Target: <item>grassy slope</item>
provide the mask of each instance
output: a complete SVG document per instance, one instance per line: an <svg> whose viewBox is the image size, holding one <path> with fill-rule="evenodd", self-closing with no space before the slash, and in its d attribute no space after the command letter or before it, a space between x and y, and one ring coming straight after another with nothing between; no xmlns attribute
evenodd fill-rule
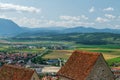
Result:
<svg viewBox="0 0 120 80"><path fill-rule="evenodd" d="M115 57L117 58L108 59L107 61L110 66L112 66L114 64L120 64L120 57Z"/></svg>

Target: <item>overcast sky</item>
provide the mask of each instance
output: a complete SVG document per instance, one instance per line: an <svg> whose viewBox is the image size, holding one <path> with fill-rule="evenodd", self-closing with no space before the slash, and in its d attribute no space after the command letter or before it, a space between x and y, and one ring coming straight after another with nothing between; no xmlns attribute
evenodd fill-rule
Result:
<svg viewBox="0 0 120 80"><path fill-rule="evenodd" d="M0 18L4 18L13 20L15 22L19 25L25 27L34 27L32 28L39 27L56 27L54 26L61 27L72 27L81 26L99 28L116 28L116 29L120 28L120 0L0 0Z"/></svg>

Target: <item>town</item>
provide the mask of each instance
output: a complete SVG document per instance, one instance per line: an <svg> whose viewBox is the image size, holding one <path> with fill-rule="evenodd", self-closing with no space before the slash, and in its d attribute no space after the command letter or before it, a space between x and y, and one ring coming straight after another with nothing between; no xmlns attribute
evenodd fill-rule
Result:
<svg viewBox="0 0 120 80"><path fill-rule="evenodd" d="M0 80L120 80L120 0L0 0Z"/></svg>
<svg viewBox="0 0 120 80"><path fill-rule="evenodd" d="M74 51L68 60L65 64L66 65L61 65L61 62L59 62L59 67L49 65L35 64L30 61L30 59L36 57L36 55L27 56L31 54L21 54L17 53L12 55L8 54L4 55L3 53L0 54L1 64L0 72L0 76L2 76L0 79L1 80L6 80L4 79L10 78L14 80L15 78L12 78L13 75L14 77L15 75L16 74L9 74L5 77L3 77L4 76L9 72L11 71L18 74L18 75L16 75L16 78L19 77L19 79L17 80L25 80L21 78L23 77L22 76L18 76L24 71L29 71L28 73L24 73L24 79L29 74L31 74L32 75L27 78L31 78L26 80L34 79L33 80L66 80L81 80L79 79L85 80L83 79L88 80L92 79L94 80L99 78L101 80L101 79L108 80L119 80L120 76L120 68L112 68L110 69L108 65L107 65L105 60L104 59L103 55L100 53L96 53L81 51ZM17 70L21 71L19 72L14 72ZM86 75L83 75L85 71L86 73L87 71ZM28 61L25 61L25 59L28 59ZM6 70L6 73L2 72ZM73 75L73 73L75 74L77 75ZM12 76L11 77L9 77L10 75ZM83 69L84 71L84 72L82 71ZM4 78L2 79L1 79L2 77ZM99 73L100 72L102 73Z"/></svg>

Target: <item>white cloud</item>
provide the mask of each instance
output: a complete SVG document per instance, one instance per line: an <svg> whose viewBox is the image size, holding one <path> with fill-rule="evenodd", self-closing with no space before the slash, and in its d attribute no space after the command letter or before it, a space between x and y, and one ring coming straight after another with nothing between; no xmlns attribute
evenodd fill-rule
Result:
<svg viewBox="0 0 120 80"><path fill-rule="evenodd" d="M120 28L120 25L115 25L115 28Z"/></svg>
<svg viewBox="0 0 120 80"><path fill-rule="evenodd" d="M13 20L18 22L16 23L19 23L20 26L20 24L28 26L29 27L46 27L57 26L68 27L81 26L91 26L95 24L91 22L92 23L87 22L75 21L67 21L61 20L57 21L53 20L48 20L36 19L32 18L34 19L24 17L24 18L19 19L17 20ZM26 24L27 24L28 25L26 25Z"/></svg>
<svg viewBox="0 0 120 80"><path fill-rule="evenodd" d="M94 6L93 8L92 6L89 10L90 13L94 12L95 10Z"/></svg>
<svg viewBox="0 0 120 80"><path fill-rule="evenodd" d="M60 16L59 18L62 20L75 21L83 20L87 20L89 18L84 15L80 15L82 16Z"/></svg>
<svg viewBox="0 0 120 80"><path fill-rule="evenodd" d="M60 19L65 20L72 20L79 21L80 19L80 17L79 16L75 17L77 16L60 16Z"/></svg>
<svg viewBox="0 0 120 80"><path fill-rule="evenodd" d="M110 7L103 9L103 11L114 11L114 8Z"/></svg>
<svg viewBox="0 0 120 80"><path fill-rule="evenodd" d="M84 15L81 15L81 18L85 20L88 20L88 17Z"/></svg>
<svg viewBox="0 0 120 80"><path fill-rule="evenodd" d="M112 19L116 18L116 16L109 14L105 14L105 18L106 17L110 19Z"/></svg>
<svg viewBox="0 0 120 80"><path fill-rule="evenodd" d="M0 18L4 18L6 19L8 18L4 15L0 15Z"/></svg>
<svg viewBox="0 0 120 80"><path fill-rule="evenodd" d="M77 21L56 21L50 20L50 22L49 20L47 24L53 26L58 26L69 27L82 26L93 26L95 24L91 22L87 22Z"/></svg>
<svg viewBox="0 0 120 80"><path fill-rule="evenodd" d="M118 19L120 19L120 16L118 16Z"/></svg>
<svg viewBox="0 0 120 80"><path fill-rule="evenodd" d="M4 18L13 20L14 22L21 26L28 27L32 27L30 28L37 27L45 27L58 26L67 27L82 26L92 26L95 24L91 22L89 22L79 21L75 19L74 21L74 19L70 20L63 20L61 19L57 21L53 20L49 20L41 18L39 19L34 18L20 17L10 17L3 15L1 15L0 18ZM81 17L83 18L87 18L86 17L82 15Z"/></svg>
<svg viewBox="0 0 120 80"><path fill-rule="evenodd" d="M110 21L109 20L105 18L97 17L96 20L96 22L102 23L106 22Z"/></svg>
<svg viewBox="0 0 120 80"><path fill-rule="evenodd" d="M34 7L30 7L18 5L7 3L0 3L0 11L13 11L24 12L28 12L37 13L41 11L41 9L38 9Z"/></svg>

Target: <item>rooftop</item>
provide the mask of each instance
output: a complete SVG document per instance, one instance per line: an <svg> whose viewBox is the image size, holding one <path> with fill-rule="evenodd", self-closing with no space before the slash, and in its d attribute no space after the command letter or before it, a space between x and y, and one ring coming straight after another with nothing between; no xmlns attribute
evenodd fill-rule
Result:
<svg viewBox="0 0 120 80"><path fill-rule="evenodd" d="M100 53L90 52L78 51L74 51L73 53L68 60L65 65L65 66L62 67L57 74L60 76L62 76L70 79L77 80L82 79L80 80L85 80L85 79L88 75L96 62L98 58L101 54Z"/></svg>
<svg viewBox="0 0 120 80"><path fill-rule="evenodd" d="M19 67L18 67L11 65L3 65L0 70L0 80L31 80L31 78L34 72L35 71L30 69Z"/></svg>

